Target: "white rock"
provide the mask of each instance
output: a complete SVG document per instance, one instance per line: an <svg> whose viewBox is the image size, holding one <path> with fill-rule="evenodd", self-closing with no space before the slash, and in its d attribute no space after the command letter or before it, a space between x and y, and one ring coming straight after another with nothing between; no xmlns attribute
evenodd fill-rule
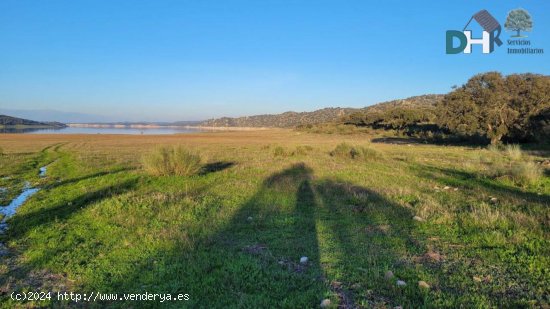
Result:
<svg viewBox="0 0 550 309"><path fill-rule="evenodd" d="M308 257L303 256L303 257L300 258L300 262L301 264L305 264L308 263Z"/></svg>
<svg viewBox="0 0 550 309"><path fill-rule="evenodd" d="M414 221L423 222L424 220L424 219L418 216L414 216L413 219Z"/></svg>
<svg viewBox="0 0 550 309"><path fill-rule="evenodd" d="M253 217L249 216L247 219L248 221L252 221L253 219Z"/></svg>
<svg viewBox="0 0 550 309"><path fill-rule="evenodd" d="M397 286L406 286L406 282L402 280L397 280Z"/></svg>
<svg viewBox="0 0 550 309"><path fill-rule="evenodd" d="M450 188L449 186L446 186L442 189L447 190L451 189Z"/></svg>
<svg viewBox="0 0 550 309"><path fill-rule="evenodd" d="M325 299L321 302L320 307L323 308L328 308L331 304L331 303L330 299Z"/></svg>

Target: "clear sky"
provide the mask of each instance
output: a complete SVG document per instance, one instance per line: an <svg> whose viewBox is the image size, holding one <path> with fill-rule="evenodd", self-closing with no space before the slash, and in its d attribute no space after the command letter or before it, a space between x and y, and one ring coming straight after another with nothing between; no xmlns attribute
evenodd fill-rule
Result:
<svg viewBox="0 0 550 309"><path fill-rule="evenodd" d="M106 115L118 120L145 121L199 120L213 117L314 110L325 107L362 107L382 101L429 93L446 93L454 84L462 84L473 74L495 69L504 73L527 72L550 74L550 0L516 1L505 0L493 1L454 0L442 1L368 1L320 0L310 1L154 0L77 0L55 1L0 0L0 109L45 109ZM533 46L545 49L545 55L508 55L504 45L488 56L475 49L473 54L445 55L445 30L461 30L475 12L486 8L503 25L508 11L519 7L528 10L534 22L533 31L528 34ZM505 32L501 37L507 39L511 35Z"/></svg>

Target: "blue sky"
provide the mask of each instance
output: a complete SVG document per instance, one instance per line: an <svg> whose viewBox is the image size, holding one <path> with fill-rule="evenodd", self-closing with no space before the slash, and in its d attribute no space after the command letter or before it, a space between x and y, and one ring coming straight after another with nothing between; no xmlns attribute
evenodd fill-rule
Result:
<svg viewBox="0 0 550 309"><path fill-rule="evenodd" d="M550 1L517 1L321 1L228 1L106 0L50 1L1 0L0 8L0 109L47 109L109 116L110 120L151 121L195 120L216 117L313 110L325 107L362 107L382 101L429 93L446 93L454 84L463 84L472 74L493 70L505 73L524 72L550 74ZM474 12L487 8L503 25L508 11L519 7L529 10L535 26L529 36L534 47L545 48L545 55L508 55L504 45L488 56L475 49L473 54L445 55L445 30L461 30ZM509 34L505 33L500 37L507 39Z"/></svg>

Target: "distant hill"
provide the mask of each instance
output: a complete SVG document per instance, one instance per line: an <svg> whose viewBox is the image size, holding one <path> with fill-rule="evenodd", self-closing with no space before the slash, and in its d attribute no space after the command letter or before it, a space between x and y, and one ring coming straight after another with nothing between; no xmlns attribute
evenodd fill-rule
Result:
<svg viewBox="0 0 550 309"><path fill-rule="evenodd" d="M273 127L288 128L300 125L317 124L337 121L346 116L356 113L360 113L379 112L398 107L416 108L417 107L432 107L444 97L441 95L430 94L432 95L426 95L411 97L406 99L396 100L381 103L363 108L326 108L310 112L286 112L281 114L267 115L259 115L244 117L232 118L226 117L207 120L200 123L200 126L209 127Z"/></svg>
<svg viewBox="0 0 550 309"><path fill-rule="evenodd" d="M428 108L435 107L435 105L443 100L444 95L440 94L429 94L427 95L415 96L404 99L393 100L380 103L367 107L361 110L368 112L384 112L391 109L396 108L408 108L412 109L419 108Z"/></svg>
<svg viewBox="0 0 550 309"><path fill-rule="evenodd" d="M0 115L0 127L34 127L55 128L59 128L66 127L66 125L62 123L56 122L41 122L25 119L4 115Z"/></svg>

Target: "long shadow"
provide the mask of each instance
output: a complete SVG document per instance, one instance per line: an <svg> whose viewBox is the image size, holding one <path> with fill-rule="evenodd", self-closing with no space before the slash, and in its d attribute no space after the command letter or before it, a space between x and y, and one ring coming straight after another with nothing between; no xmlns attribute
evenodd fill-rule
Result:
<svg viewBox="0 0 550 309"><path fill-rule="evenodd" d="M418 280L411 270L410 258L425 252L420 242L415 239L413 215L409 210L368 189L328 179L315 179L312 170L304 164L295 164L266 178L255 193L243 204L223 226L217 227L214 222L209 227L217 232L196 240L191 247L174 239L174 249L154 252L133 264L132 270L109 284L111 290L139 291L143 285L149 286L149 292L189 293L191 300L174 306L198 308L229 307L247 308L270 307L305 308L318 307L321 301L330 294L338 297L337 307L353 309L366 301L372 305L422 304L422 296L412 283ZM384 269L392 270L402 279L407 280L413 288L397 289L394 278L391 282L384 279ZM319 235L323 236L323 248L320 247ZM307 257L307 263L301 263L301 257ZM149 279L149 274L154 274L154 279ZM154 307L160 304L148 303Z"/></svg>
<svg viewBox="0 0 550 309"><path fill-rule="evenodd" d="M368 302L369 306L418 304L423 302L422 297L417 289L400 289L395 286L397 278L404 280L410 283L418 280L411 270L413 266L411 260L425 253L427 249L415 238L413 215L412 211L396 203L369 189L346 182L329 179L320 179L314 187L321 201L321 208L324 216L321 220L326 227L328 237L332 238L331 247L327 249L334 257L330 259L331 263L327 266L333 281L330 288L337 293L340 300L339 306L346 308L355 308L358 302ZM397 277L391 280L384 278L386 270L391 270Z"/></svg>
<svg viewBox="0 0 550 309"><path fill-rule="evenodd" d="M174 249L168 251L154 252L133 264L132 271L123 275L120 280L111 281L110 288L114 290L139 291L144 284L150 284L149 292L180 293L190 293L191 301L171 305L175 307L208 308L267 308L272 307L305 308L317 306L322 298L324 289L316 229L316 210L318 206L311 183L312 170L303 164L296 164L280 172L272 174L261 183L257 192L244 203L223 226L210 225L209 229L215 230L214 234L195 239L192 249L175 239ZM154 274L154 281L147 280L148 274ZM147 306L162 307L157 303L148 303ZM308 262L300 263L301 257L307 257ZM209 221L208 217L201 220Z"/></svg>
<svg viewBox="0 0 550 309"><path fill-rule="evenodd" d="M202 167L200 172L198 173L201 175L206 175L212 173L218 172L232 167L237 164L235 163L237 162L227 161L216 161L218 162L214 162L206 164Z"/></svg>
<svg viewBox="0 0 550 309"><path fill-rule="evenodd" d="M435 138L422 138L410 136L411 137L389 137L375 138L370 141L373 143L392 144L396 145L419 144L442 145L462 146L477 147L487 145L487 141L483 139L475 139L469 140L456 137L444 138L439 139Z"/></svg>
<svg viewBox="0 0 550 309"><path fill-rule="evenodd" d="M35 210L21 214L19 214L8 220L9 229L6 235L10 238L22 237L29 231L39 226L48 224L53 221L65 220L77 212L94 203L104 199L109 198L115 195L119 195L136 187L138 179L134 178L126 181L98 189L81 195L68 201L63 201L54 206L46 206Z"/></svg>
<svg viewBox="0 0 550 309"><path fill-rule="evenodd" d="M108 175L120 173L135 170L135 168L131 168L125 167L127 168L120 168L112 170L93 173L79 177L72 178L52 183L45 186L44 189L53 189L62 186L80 182L80 181L84 181L90 179Z"/></svg>
<svg viewBox="0 0 550 309"><path fill-rule="evenodd" d="M539 195L531 192L527 192L515 187L503 184L487 178L481 178L477 174L460 170L448 168L443 168L427 165L423 165L414 168L414 171L421 177L432 180L436 180L445 183L445 184L468 189L481 188L492 194L525 200L543 206L548 206L550 203L550 196L546 194Z"/></svg>
<svg viewBox="0 0 550 309"><path fill-rule="evenodd" d="M64 201L52 207L47 206L25 213L19 214L8 220L8 224L9 228L3 238L12 239L24 238L30 231L53 222L57 222L64 221L92 204L100 201L131 190L136 187L138 180L136 177L116 184L107 186L88 193L83 194L70 200L70 202ZM40 274L35 272L37 265L39 269L60 254L69 252L76 248L66 248L64 244L59 243L55 246L47 249L38 257L34 257L32 262L15 262L18 258L18 253L14 252L10 252L4 260L8 266L6 271L0 279L0 287L11 286L12 290L18 288L18 281L24 287L30 286L36 289L41 289L47 291L54 291L66 288L64 279L59 275L44 273ZM0 297L5 295L2 295L4 291L0 291Z"/></svg>

